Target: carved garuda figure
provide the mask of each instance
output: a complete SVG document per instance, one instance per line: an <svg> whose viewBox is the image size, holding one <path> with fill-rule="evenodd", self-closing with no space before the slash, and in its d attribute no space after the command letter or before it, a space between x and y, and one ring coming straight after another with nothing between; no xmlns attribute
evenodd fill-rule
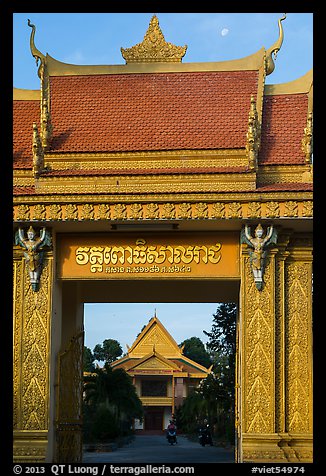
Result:
<svg viewBox="0 0 326 476"><path fill-rule="evenodd" d="M261 291L263 284L263 276L266 260L267 252L267 248L276 245L277 241L277 230L272 226L268 227L266 234L263 238L264 231L260 223L255 230L255 236L253 237L247 224L241 231L241 243L245 243L251 248L253 248L253 251L250 251L250 262L253 274L257 289Z"/></svg>
<svg viewBox="0 0 326 476"><path fill-rule="evenodd" d="M43 260L43 248L47 246L51 248L52 244L51 233L44 228L40 229L40 236L36 238L36 233L32 226L30 226L27 232L27 238L25 238L23 229L19 228L15 235L15 244L20 246L25 249L24 254L28 268L32 288L35 292L38 290L40 275L41 275Z"/></svg>

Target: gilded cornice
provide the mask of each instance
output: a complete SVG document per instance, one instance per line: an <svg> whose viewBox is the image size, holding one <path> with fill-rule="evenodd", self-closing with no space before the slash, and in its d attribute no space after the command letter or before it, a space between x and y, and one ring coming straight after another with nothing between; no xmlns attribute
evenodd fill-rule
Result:
<svg viewBox="0 0 326 476"><path fill-rule="evenodd" d="M284 83L276 84L271 84L265 85L264 94L267 95L275 95L292 94L309 93L312 91L313 81L313 68L304 75L292 81Z"/></svg>
<svg viewBox="0 0 326 476"><path fill-rule="evenodd" d="M58 193L62 194L99 193L132 193L136 194L143 193L174 193L207 192L222 191L226 192L231 191L253 191L256 187L256 177L255 173L230 174L216 174L212 175L204 174L183 174L181 178L179 174L171 174L165 175L158 174L154 176L150 174L136 176L132 175L96 176L96 180L90 180L90 176L61 176L57 177L41 175L35 183L35 188L37 193Z"/></svg>
<svg viewBox="0 0 326 476"><path fill-rule="evenodd" d="M266 166L259 166L257 173L257 182L261 185L265 185L275 183L312 183L313 181L312 173L310 165L273 165L275 166L270 165Z"/></svg>
<svg viewBox="0 0 326 476"><path fill-rule="evenodd" d="M188 150L162 151L138 152L90 153L77 153L61 154L45 153L45 161L50 170L65 170L72 169L83 170L100 169L123 170L152 169L163 169L179 167L195 168L216 166L217 167L242 167L248 165L248 160L245 153L245 149L195 150L186 149Z"/></svg>
<svg viewBox="0 0 326 476"><path fill-rule="evenodd" d="M192 201L187 197L183 197L183 201L174 200L155 202L152 197L147 197L148 202L120 202L112 202L98 197L96 202L85 197L83 202L69 201L67 199L55 202L54 197L47 197L47 201L30 203L26 200L22 202L16 202L14 206L14 222L44 221L48 222L55 221L99 221L103 220L122 221L129 220L133 221L160 220L184 220L251 219L302 218L313 218L313 207L312 194L294 194L282 193L282 200L267 195L250 198L244 201L229 198L230 201L222 200L209 201L206 195L206 201Z"/></svg>
<svg viewBox="0 0 326 476"><path fill-rule="evenodd" d="M281 202L288 199L293 200L313 200L313 191L286 191L283 190L279 191L249 192L236 192L226 193L216 191L210 194L205 193L185 194L140 194L136 196L133 194L127 194L123 195L123 203L135 203L135 197L139 203L155 202L166 202L181 203L186 201L193 203L198 201L209 202L219 201L225 203L236 201L243 203L251 201L271 200ZM14 204L18 204L27 203L31 204L48 203L57 203L61 204L72 203L76 204L81 203L97 203L101 202L106 203L112 203L121 202L122 198L120 194L114 194L110 195L104 194L84 194L76 195L54 194L42 195L38 193L33 195L21 195L13 197Z"/></svg>
<svg viewBox="0 0 326 476"><path fill-rule="evenodd" d="M186 63L172 63L168 62L162 63L130 63L123 65L77 65L64 63L59 61L47 54L46 57L47 68L50 76L64 76L87 75L110 74L124 74L147 73L189 72L231 71L254 70L258 70L262 68L264 63L265 48L262 48L255 53L246 57L238 59L226 61L214 62Z"/></svg>
<svg viewBox="0 0 326 476"><path fill-rule="evenodd" d="M40 101L41 95L41 91L39 90L31 90L13 87L13 100L27 100L36 100Z"/></svg>

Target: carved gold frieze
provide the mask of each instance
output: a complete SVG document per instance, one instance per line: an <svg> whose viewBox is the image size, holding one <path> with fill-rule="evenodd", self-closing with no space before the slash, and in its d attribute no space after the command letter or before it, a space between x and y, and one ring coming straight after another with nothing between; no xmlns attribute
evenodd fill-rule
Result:
<svg viewBox="0 0 326 476"><path fill-rule="evenodd" d="M55 203L18 204L14 205L14 221L20 222L29 221L92 221L109 220L187 220L194 219L209 220L214 219L267 218L278 218L282 217L293 218L311 218L313 214L313 201L289 200L284 202L274 201L258 201L242 202L238 201L222 202L173 202L159 203L155 202L143 203L96 203L92 202L80 203L69 203L65 204Z"/></svg>
<svg viewBox="0 0 326 476"><path fill-rule="evenodd" d="M49 153L45 153L45 160L48 167L52 170L67 170L71 169L86 170L90 170L94 169L101 170L113 170L122 171L129 170L164 169L182 168L186 167L195 169L207 167L243 167L248 165L248 161L244 149L196 150L191 150L187 149L185 150L138 152L90 153L53 154Z"/></svg>
<svg viewBox="0 0 326 476"><path fill-rule="evenodd" d="M90 180L89 176L68 176L49 177L45 175L41 175L37 182L37 191L41 194L50 193L73 194L98 193L105 193L109 194L118 193L173 193L212 192L216 191L225 192L237 192L254 191L256 187L255 173L237 174L232 174L228 173L211 175L202 173L198 174L183 174L182 177L174 172L167 175L163 174L151 175L106 175L97 176L95 180Z"/></svg>
<svg viewBox="0 0 326 476"><path fill-rule="evenodd" d="M283 182L288 183L303 183L301 182L312 183L312 175L310 172L310 166L306 165L272 166L273 165L267 166L260 165L257 171L257 181L260 185L264 185ZM306 178L303 181L303 175Z"/></svg>

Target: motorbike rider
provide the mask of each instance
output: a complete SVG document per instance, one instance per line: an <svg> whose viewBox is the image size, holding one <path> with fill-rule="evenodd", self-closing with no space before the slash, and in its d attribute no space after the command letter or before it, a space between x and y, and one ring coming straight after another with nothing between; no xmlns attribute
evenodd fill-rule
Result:
<svg viewBox="0 0 326 476"><path fill-rule="evenodd" d="M176 425L174 421L175 420L170 420L169 424L167 428L167 438L168 440L171 436L175 438L175 443L177 443L176 430L177 430Z"/></svg>
<svg viewBox="0 0 326 476"><path fill-rule="evenodd" d="M202 446L205 446L205 444L210 444L208 445L213 446L212 435L211 436L210 426L205 418L204 423L199 429L199 439Z"/></svg>

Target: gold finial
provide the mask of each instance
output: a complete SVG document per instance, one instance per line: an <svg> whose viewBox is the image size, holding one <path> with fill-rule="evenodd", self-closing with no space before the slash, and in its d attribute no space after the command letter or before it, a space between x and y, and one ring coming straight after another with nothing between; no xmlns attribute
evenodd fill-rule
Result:
<svg viewBox="0 0 326 476"><path fill-rule="evenodd" d="M309 112L307 119L306 129L305 127L304 130L304 136L302 140L302 151L304 152L305 156L305 162L308 164L312 163L311 162L312 153L313 145L313 116L312 112Z"/></svg>
<svg viewBox="0 0 326 476"><path fill-rule="evenodd" d="M255 169L257 164L257 160L258 152L260 145L260 127L256 105L256 103L253 94L251 96L248 125L247 137L246 150L250 169Z"/></svg>
<svg viewBox="0 0 326 476"><path fill-rule="evenodd" d="M278 20L279 32L279 37L277 41L266 51L265 62L265 67L266 75L270 74L274 71L275 67L275 62L274 64L273 58L274 56L274 60L276 60L277 54L280 49L282 45L284 36L282 24L281 22L286 19L286 13L284 13L283 17L282 17Z"/></svg>
<svg viewBox="0 0 326 476"><path fill-rule="evenodd" d="M39 61L40 61L40 66L38 70L39 76L40 74L40 69L42 65L45 61L45 57L35 46L34 40L36 28L35 25L32 24L28 18L28 27L29 25L32 29L31 35L30 38L30 46L31 52L36 61L37 66Z"/></svg>
<svg viewBox="0 0 326 476"><path fill-rule="evenodd" d="M44 153L40 136L36 123L34 121L33 126L33 140L32 144L33 162L33 173L35 178L38 178L44 168Z"/></svg>
<svg viewBox="0 0 326 476"><path fill-rule="evenodd" d="M182 47L176 46L171 43L166 42L163 34L161 30L157 16L153 15L143 41L130 48L121 48L121 52L123 57L127 63L161 62L182 62L182 57L186 54L187 46Z"/></svg>

